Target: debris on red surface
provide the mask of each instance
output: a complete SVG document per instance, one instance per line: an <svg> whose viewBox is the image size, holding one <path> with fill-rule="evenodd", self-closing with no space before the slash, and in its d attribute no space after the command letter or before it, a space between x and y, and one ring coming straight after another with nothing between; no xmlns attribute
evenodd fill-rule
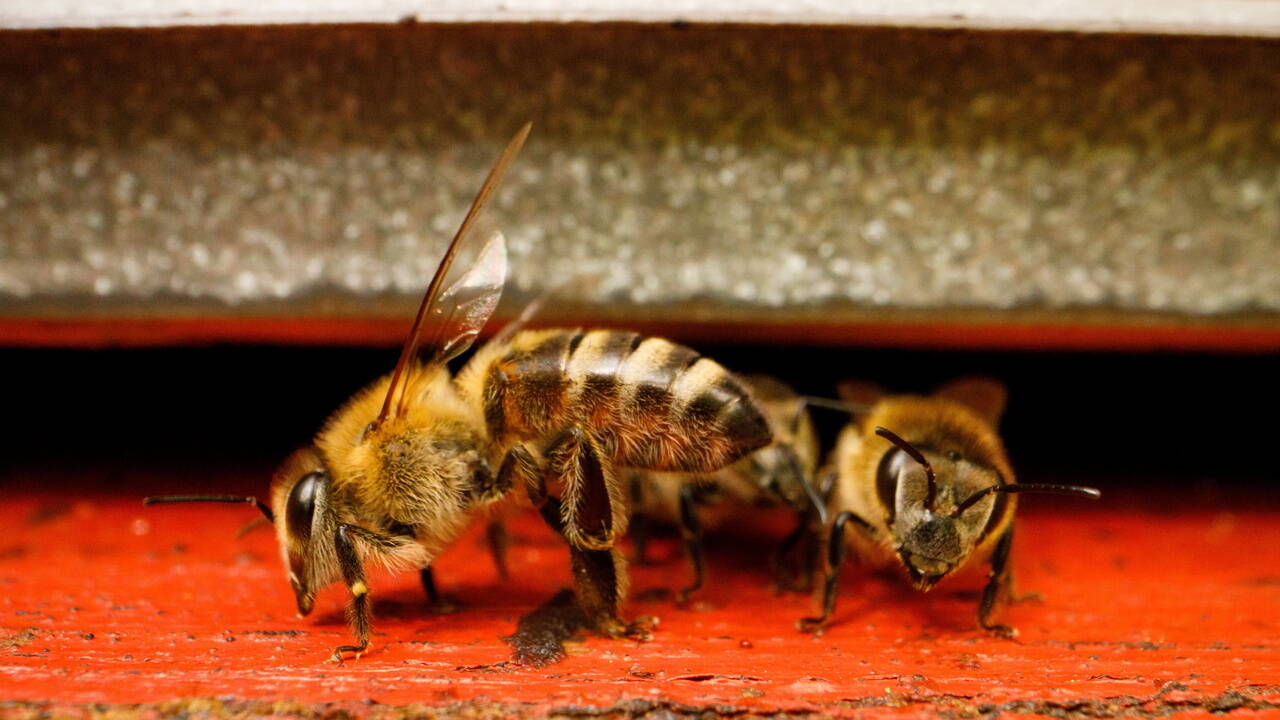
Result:
<svg viewBox="0 0 1280 720"><path fill-rule="evenodd" d="M1153 490L1112 492L1100 503L1023 502L1014 562L1022 588L1042 592L1044 601L1013 606L1000 616L1022 631L1016 641L991 638L975 629L976 583L946 584L924 596L896 579L851 569L845 574L834 624L820 637L798 633L793 622L813 609L810 596L774 594L767 556L787 522L744 514L741 523L709 537L709 582L693 604L680 608L652 589L679 587L688 571L676 541L656 539L650 551L658 564L634 568L631 612L661 617L653 641L643 644L588 636L570 642L565 660L541 667L515 664L503 636L570 582L565 547L532 516L514 524L510 580L499 581L476 527L436 563L440 586L461 604L452 615L431 614L413 574L374 576L375 636L370 653L339 665L327 662L332 648L348 641L340 583L320 595L313 617L298 619L270 531L235 539L237 530L255 515L251 507L205 505L142 507L143 493L191 487L179 473L116 481L51 484L33 473L8 473L0 518L8 532L0 545L0 694L0 715L35 716L47 711L116 707L171 713L311 715L336 709L390 717L406 706L463 714L806 713L976 716L1002 711L1061 716L1168 715L1195 717L1231 710L1234 717L1280 711L1280 506L1248 495L1202 503ZM206 488L249 488L251 479L205 477Z"/></svg>

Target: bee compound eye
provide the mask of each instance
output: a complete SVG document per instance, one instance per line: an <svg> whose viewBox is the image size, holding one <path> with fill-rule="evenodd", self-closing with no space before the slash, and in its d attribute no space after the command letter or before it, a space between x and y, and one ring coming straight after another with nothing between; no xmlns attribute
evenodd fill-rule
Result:
<svg viewBox="0 0 1280 720"><path fill-rule="evenodd" d="M286 524L290 533L301 540L305 540L310 537L315 507L321 484L326 478L324 471L313 471L301 477L295 484L291 490L286 505Z"/></svg>
<svg viewBox="0 0 1280 720"><path fill-rule="evenodd" d="M881 504L889 511L889 521L892 522L896 505L896 499L899 476L907 462L911 461L907 453L899 448L892 448L883 457L877 469L876 478L876 488Z"/></svg>

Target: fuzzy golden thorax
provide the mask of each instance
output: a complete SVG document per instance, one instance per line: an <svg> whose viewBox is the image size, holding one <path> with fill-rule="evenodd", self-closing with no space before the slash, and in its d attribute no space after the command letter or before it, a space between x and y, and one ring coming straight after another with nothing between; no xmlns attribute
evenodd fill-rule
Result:
<svg viewBox="0 0 1280 720"><path fill-rule="evenodd" d="M316 439L316 444L329 470L340 520L383 533L394 527L411 527L426 556L418 558L374 558L395 564L422 564L428 561L464 527L479 502L474 493L477 477L489 475L482 421L458 396L447 370L442 367L411 366L404 381L406 397L403 414L391 413L380 425L374 426L390 383L389 375L364 388L333 414Z"/></svg>
<svg viewBox="0 0 1280 720"><path fill-rule="evenodd" d="M1002 494L986 497L956 516L956 508L969 496L988 487L1015 481L1003 446L994 428L974 411L956 401L940 397L890 396L879 401L850 437L842 437L841 446L853 449L839 459L842 485L857 484L857 509L878 530L884 552L899 560L918 589L927 590L943 578L988 555L1013 514L1016 499ZM878 427L889 429L921 452L933 470L937 489L932 508L927 506L928 480L923 466L874 430Z"/></svg>

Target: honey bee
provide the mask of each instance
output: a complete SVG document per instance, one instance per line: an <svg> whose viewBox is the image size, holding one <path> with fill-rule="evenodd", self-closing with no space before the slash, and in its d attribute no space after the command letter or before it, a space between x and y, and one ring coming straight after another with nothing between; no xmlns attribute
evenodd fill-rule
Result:
<svg viewBox="0 0 1280 720"><path fill-rule="evenodd" d="M772 429L773 442L736 462L713 473L699 476L638 470L630 473L632 508L632 535L637 561L645 562L645 524L655 521L678 526L694 573L692 583L678 592L676 601L683 602L703 585L705 572L702 545L703 527L716 526L744 507L784 507L796 512L799 523L774 554L773 566L781 588L793 582L784 576L785 558L790 549L807 535L817 516L825 510L813 482L819 455L818 441L805 399L780 380L764 375L740 376L749 387Z"/></svg>
<svg viewBox="0 0 1280 720"><path fill-rule="evenodd" d="M996 429L1008 398L1004 386L993 380L971 376L945 384L933 396L889 395L869 384L849 382L840 386L843 400L870 409L842 430L832 455L835 479L827 509L833 518L827 534L827 570L823 589L821 616L800 619L798 628L811 632L824 626L834 608L839 574L849 546L859 560L873 566L901 566L916 589L928 591L943 579L968 566L988 560L991 566L977 611L980 627L999 636L1014 637L1017 630L991 621L997 602L1016 600L1010 557L1017 492L1055 493L1097 498L1101 493L1093 488L1066 485L1017 483L1005 449Z"/></svg>
<svg viewBox="0 0 1280 720"><path fill-rule="evenodd" d="M771 442L769 426L746 388L715 362L668 340L615 330L525 330L502 335L480 348L454 378L445 364L469 349L497 306L506 277L506 247L501 233L491 231L474 261L448 289L441 291L460 246L473 236L481 209L529 134L528 124L511 141L490 172L432 278L394 372L364 388L331 415L312 443L288 456L272 477L269 507L255 498L188 496L149 498L147 502L253 502L274 522L282 559L301 615L311 612L316 591L341 579L350 591L349 620L356 643L335 648L332 660L363 653L369 647L371 603L364 565L367 560L395 569L418 568L429 596L436 597L429 564L467 525L523 493L569 544L578 602L597 631L607 636L648 637L648 622L623 622L619 613L627 588L626 564L614 545L627 528L628 507L615 467L633 467L676 472L712 472Z"/></svg>

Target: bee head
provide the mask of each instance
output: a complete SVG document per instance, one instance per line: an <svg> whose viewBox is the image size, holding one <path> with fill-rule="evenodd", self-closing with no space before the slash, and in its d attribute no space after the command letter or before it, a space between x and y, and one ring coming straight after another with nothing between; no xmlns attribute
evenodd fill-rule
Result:
<svg viewBox="0 0 1280 720"><path fill-rule="evenodd" d="M954 449L942 450L912 444L883 427L876 427L875 433L894 445L882 458L877 471L877 491L893 511L889 519L894 546L914 585L924 592L967 562L977 545L1006 519L1014 507L1004 497L1010 493L1039 492L1097 498L1101 494L1094 488L1062 485L1014 483L1004 477L995 469Z"/></svg>
<svg viewBox="0 0 1280 720"><path fill-rule="evenodd" d="M312 447L306 447L292 453L276 471L271 484L270 506L253 496L221 495L183 495L148 497L143 500L145 505L198 502L245 503L255 505L268 523L274 524L286 570L295 594L300 614L305 615L310 612L316 591L339 577L339 567L332 539L336 530L336 521L330 509L330 489L329 474L318 451ZM257 524L251 523L241 530L242 534Z"/></svg>
<svg viewBox="0 0 1280 720"><path fill-rule="evenodd" d="M770 491L788 506L800 510L807 508L811 502L804 488L810 481L794 449L788 445L776 442L748 456L748 460L752 474L764 488Z"/></svg>
<svg viewBox="0 0 1280 720"><path fill-rule="evenodd" d="M338 562L332 540L336 526L330 504L331 492L329 474L316 448L308 446L289 455L275 472L271 486L272 513L284 565L296 599L299 615L306 615L311 611L317 590L338 578Z"/></svg>
<svg viewBox="0 0 1280 720"><path fill-rule="evenodd" d="M965 563L987 528L996 509L996 498L985 495L961 509L959 505L977 491L1003 483L995 469L976 463L954 450L940 450L924 446L917 447L885 428L877 427L876 433L894 445L882 457L877 470L877 489L888 507L893 507L890 523L895 548L913 583L918 589L927 590Z"/></svg>
<svg viewBox="0 0 1280 720"><path fill-rule="evenodd" d="M792 388L776 379L765 375L746 375L740 377L748 386L756 402L763 409L773 440L770 444L747 456L751 475L765 489L792 509L803 512L813 509L824 510L824 505L813 486L818 456L818 441L805 399L798 396Z"/></svg>

